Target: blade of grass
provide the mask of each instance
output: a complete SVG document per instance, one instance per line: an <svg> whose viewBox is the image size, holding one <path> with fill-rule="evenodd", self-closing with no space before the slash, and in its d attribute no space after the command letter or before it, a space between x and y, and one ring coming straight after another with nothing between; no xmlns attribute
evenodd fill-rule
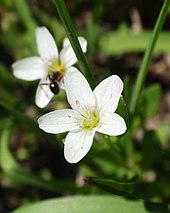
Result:
<svg viewBox="0 0 170 213"><path fill-rule="evenodd" d="M137 78L132 97L130 104L130 109L129 109L132 116L134 114L138 100L140 96L140 93L142 88L147 74L154 48L161 30L166 17L169 11L170 0L165 0L162 7L153 31L153 33L149 43L148 47L146 51L140 68Z"/></svg>
<svg viewBox="0 0 170 213"><path fill-rule="evenodd" d="M64 2L64 0L53 0L53 1L55 5L61 20L66 32L75 53L79 62L79 64L80 68L86 77L90 84L93 89L95 85L95 81L88 63L84 54L82 51L82 50L78 41L76 32L74 26L72 22L69 14Z"/></svg>

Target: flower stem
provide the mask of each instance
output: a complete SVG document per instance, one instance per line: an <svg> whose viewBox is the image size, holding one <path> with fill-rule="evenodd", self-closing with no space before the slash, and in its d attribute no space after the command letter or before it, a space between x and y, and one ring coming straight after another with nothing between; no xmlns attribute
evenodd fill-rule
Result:
<svg viewBox="0 0 170 213"><path fill-rule="evenodd" d="M95 81L88 63L84 54L82 51L82 50L78 41L76 32L65 4L64 1L65 0L53 0L54 3L57 9L59 15L68 37L78 59L80 68L86 77L89 82L89 83L93 88L95 85Z"/></svg>
<svg viewBox="0 0 170 213"><path fill-rule="evenodd" d="M166 17L169 11L170 0L165 0L162 7L156 23L154 28L152 36L149 43L148 47L146 51L140 68L137 78L135 86L133 91L132 98L130 104L130 111L131 115L133 115L135 111L138 99L139 99L140 93L146 77L151 60L151 59L155 45L156 43L161 30Z"/></svg>

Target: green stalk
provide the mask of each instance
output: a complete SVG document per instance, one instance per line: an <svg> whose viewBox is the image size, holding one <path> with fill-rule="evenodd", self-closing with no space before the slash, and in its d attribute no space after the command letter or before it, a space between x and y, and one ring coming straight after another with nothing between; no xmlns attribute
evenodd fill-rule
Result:
<svg viewBox="0 0 170 213"><path fill-rule="evenodd" d="M147 49L144 56L143 61L140 68L137 78L132 97L130 104L130 108L129 109L131 114L133 115L135 111L136 107L141 91L147 74L154 48L161 30L166 17L169 11L170 0L165 0L162 7L156 23L154 28L153 33L151 38Z"/></svg>
<svg viewBox="0 0 170 213"><path fill-rule="evenodd" d="M95 86L95 81L91 71L89 65L83 52L78 41L76 32L73 24L70 17L67 9L65 5L64 0L53 0L54 3L56 7L61 20L66 32L72 46L79 62L79 64L80 68L86 77L88 81L92 88L93 87Z"/></svg>

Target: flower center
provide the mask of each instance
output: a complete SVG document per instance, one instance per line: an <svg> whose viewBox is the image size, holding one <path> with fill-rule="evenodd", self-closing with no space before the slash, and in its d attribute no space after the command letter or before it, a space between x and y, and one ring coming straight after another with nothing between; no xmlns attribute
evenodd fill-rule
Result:
<svg viewBox="0 0 170 213"><path fill-rule="evenodd" d="M63 77L65 73L66 68L64 64L63 65L60 59L55 59L57 60L53 60L51 64L49 65L48 74L50 80L55 81L60 81Z"/></svg>
<svg viewBox="0 0 170 213"><path fill-rule="evenodd" d="M99 113L94 110L90 110L87 114L87 117L84 118L82 122L82 128L84 128L88 130L91 130L96 127L99 123L100 118L99 117Z"/></svg>

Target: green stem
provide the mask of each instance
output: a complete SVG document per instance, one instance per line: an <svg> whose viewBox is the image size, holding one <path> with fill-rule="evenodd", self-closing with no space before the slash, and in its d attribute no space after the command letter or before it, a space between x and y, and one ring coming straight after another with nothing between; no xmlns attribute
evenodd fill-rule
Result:
<svg viewBox="0 0 170 213"><path fill-rule="evenodd" d="M86 77L92 87L96 86L95 85L95 81L91 71L89 65L83 52L78 41L74 26L72 22L67 9L65 5L64 0L53 0L54 3L57 9L59 15L68 37L78 59L80 68Z"/></svg>
<svg viewBox="0 0 170 213"><path fill-rule="evenodd" d="M163 4L162 8L159 15L153 31L153 34L149 43L149 45L146 51L138 74L132 97L130 104L130 113L133 115L135 111L138 99L139 99L140 93L146 77L151 60L151 59L155 45L161 30L166 17L169 11L170 0L165 0Z"/></svg>

